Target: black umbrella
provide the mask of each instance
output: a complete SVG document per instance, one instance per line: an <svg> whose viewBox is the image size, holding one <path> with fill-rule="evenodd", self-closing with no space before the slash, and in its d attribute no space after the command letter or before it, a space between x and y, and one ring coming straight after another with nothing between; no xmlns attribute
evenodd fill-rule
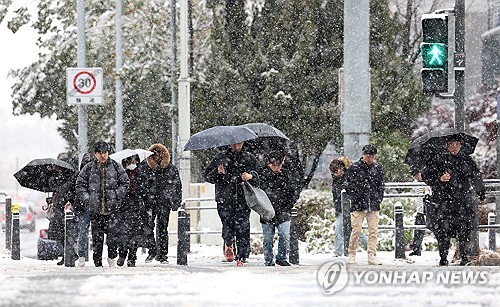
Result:
<svg viewBox="0 0 500 307"><path fill-rule="evenodd" d="M69 164L63 161L51 158L46 158L42 159L34 159L13 175L21 186L43 192L53 192L57 187L52 186L50 182L51 178L56 175L58 179L66 181L72 177L75 173L74 168Z"/></svg>
<svg viewBox="0 0 500 307"><path fill-rule="evenodd" d="M421 136L413 140L408 149L404 162L414 169L420 169L428 162L446 151L446 141L452 137L457 137L462 142L461 153L469 155L473 153L478 142L478 138L468 134L463 131L453 128L447 128L439 130L435 130Z"/></svg>
<svg viewBox="0 0 500 307"><path fill-rule="evenodd" d="M246 127L240 126L216 126L197 133L192 136L187 142L184 147L184 151L208 149L234 144L244 141L257 138L257 135L253 131Z"/></svg>
<svg viewBox="0 0 500 307"><path fill-rule="evenodd" d="M241 126L246 127L252 130L259 138L264 137L274 137L281 138L286 140L290 139L281 131L273 126L270 125L265 123L249 123Z"/></svg>

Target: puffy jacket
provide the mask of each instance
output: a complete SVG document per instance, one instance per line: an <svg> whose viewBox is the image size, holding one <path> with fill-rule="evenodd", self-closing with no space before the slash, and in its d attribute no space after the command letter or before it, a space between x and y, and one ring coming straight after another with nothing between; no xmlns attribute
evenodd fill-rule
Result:
<svg viewBox="0 0 500 307"><path fill-rule="evenodd" d="M99 162L95 159L85 165L78 175L75 186L76 192L83 205L88 208L91 214L100 214L101 210L101 176ZM123 167L119 163L109 158L104 166L105 170L104 195L105 193L105 206L108 212L112 213L121 209L122 203L129 189L129 179Z"/></svg>
<svg viewBox="0 0 500 307"><path fill-rule="evenodd" d="M146 159L146 163L141 164L139 173L137 180L137 189L140 197L144 199L147 209L152 209L159 210L164 209L177 210L181 204L182 200L182 185L178 169L171 163L170 154L166 147L161 144L154 144L147 150L161 152L161 162L157 163L151 156Z"/></svg>
<svg viewBox="0 0 500 307"><path fill-rule="evenodd" d="M351 211L379 211L384 194L384 188L383 169L382 165L376 162L369 165L361 159L356 162L346 171L345 175L346 179L344 185L351 201Z"/></svg>

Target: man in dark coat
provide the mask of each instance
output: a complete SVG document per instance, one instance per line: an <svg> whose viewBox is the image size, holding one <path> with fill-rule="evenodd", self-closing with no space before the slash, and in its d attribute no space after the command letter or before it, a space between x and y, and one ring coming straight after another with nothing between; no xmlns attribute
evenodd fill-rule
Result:
<svg viewBox="0 0 500 307"><path fill-rule="evenodd" d="M283 266L291 266L287 260L287 256L289 251L290 237L290 220L291 210L298 198L297 190L300 190L300 175L292 170L289 165L285 163L286 156L284 152L280 151L274 151L269 154L267 166L264 168L260 177L260 186L267 194L272 204L275 211L275 217L268 221L261 220L263 235L263 246L265 266L274 266L273 246L275 230L277 227L278 233L278 252L276 256L276 264Z"/></svg>
<svg viewBox="0 0 500 307"><path fill-rule="evenodd" d="M363 221L366 218L369 230L368 249L368 264L375 265L383 264L376 256L377 237L380 205L383 199L384 191L383 166L375 161L375 157L377 150L374 145L369 144L364 146L362 150L363 154L362 158L356 162L347 170L346 175L345 187L351 201L351 225L352 227L348 251L349 255L348 262L354 264L355 262L356 250L358 243Z"/></svg>
<svg viewBox="0 0 500 307"><path fill-rule="evenodd" d="M169 218L171 210L176 211L182 203L182 185L178 169L171 163L170 154L167 148L161 144L153 144L148 150L154 153L146 159L147 164L142 164L139 171L138 185L142 186L143 194L141 198L145 201L145 205L148 212L150 224L148 238L148 255L145 261L147 264L156 258L163 264L168 264L168 228ZM156 220L156 241L153 232Z"/></svg>
<svg viewBox="0 0 500 307"><path fill-rule="evenodd" d="M452 135L447 140L445 153L427 164L422 173L423 180L432 188L431 204L426 207L426 215L429 228L433 231L438 241L441 267L449 264L447 258L451 236L458 238L461 257L461 265L468 264L467 249L474 226L476 212L474 208L477 204L472 204L472 189L476 192L481 202L485 202L485 189L481 174L476 164L470 156L461 152L462 141L460 135Z"/></svg>
<svg viewBox="0 0 500 307"><path fill-rule="evenodd" d="M246 203L242 187L242 182L247 181L253 185L258 184L258 180L259 164L254 155L243 150L244 141L239 143L230 145L227 149L219 153L213 158L204 171L204 179L208 182L215 184L215 199L217 203L217 210L222 223L222 237L224 241L224 253L226 260L230 262L234 260L234 239L236 236L236 258L238 266L242 266L250 252L250 210Z"/></svg>
<svg viewBox="0 0 500 307"><path fill-rule="evenodd" d="M108 253L108 263L110 267L116 265L117 250L116 239L110 237L109 224L114 220L114 215L122 206L122 202L126 195L129 185L129 180L125 171L121 165L110 158L108 153L109 147L107 143L103 141L99 141L94 144L93 152L96 159L89 162L85 165L78 175L75 186L77 194L84 207L88 208L91 216L91 222L93 249L93 260L96 267L102 266L102 254L105 234L107 235Z"/></svg>

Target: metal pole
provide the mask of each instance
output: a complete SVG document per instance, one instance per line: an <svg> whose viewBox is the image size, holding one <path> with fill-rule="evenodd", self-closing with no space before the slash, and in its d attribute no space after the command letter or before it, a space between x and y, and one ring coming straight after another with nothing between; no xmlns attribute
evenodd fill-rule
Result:
<svg viewBox="0 0 500 307"><path fill-rule="evenodd" d="M5 214L6 218L5 231L5 247L7 250L11 250L12 244L12 217L11 213L12 211L12 207L11 205L12 201L10 197L5 198Z"/></svg>
<svg viewBox="0 0 500 307"><path fill-rule="evenodd" d="M178 208L178 236L177 259L177 265L187 265L187 255L189 247L188 236L187 232L189 229L189 225L185 225L187 224L186 212L184 208Z"/></svg>
<svg viewBox="0 0 500 307"><path fill-rule="evenodd" d="M404 259L405 257L405 247L404 236L403 213L403 207L401 203L397 202L394 206L395 233L395 258L398 259Z"/></svg>
<svg viewBox="0 0 500 307"><path fill-rule="evenodd" d="M19 214L19 210L17 207L16 212L12 212L12 242L11 259L16 260L20 260L20 225Z"/></svg>
<svg viewBox="0 0 500 307"><path fill-rule="evenodd" d="M77 67L86 67L85 48L85 15L84 0L77 0ZM85 106L78 104L78 145L79 161L83 160L82 159L84 154L88 152L87 135L87 111Z"/></svg>
<svg viewBox="0 0 500 307"><path fill-rule="evenodd" d="M344 189L341 193L342 218L343 220L343 231L344 251L344 255L348 257L348 250L351 232L350 208L350 204L348 196L345 190Z"/></svg>
<svg viewBox="0 0 500 307"><path fill-rule="evenodd" d="M465 67L454 67L455 81L455 90L454 94L455 104L455 128L461 130L465 130L465 112L464 108L465 96ZM454 9L455 13L455 54L465 54L465 0L456 0Z"/></svg>
<svg viewBox="0 0 500 307"><path fill-rule="evenodd" d="M344 154L352 160L358 159L361 155L361 147L369 142L371 128L370 93L369 51L370 9L370 0L344 0L344 67L343 80L344 88L341 92L343 93L343 107L341 121L341 130L344 136Z"/></svg>
<svg viewBox="0 0 500 307"><path fill-rule="evenodd" d="M496 229L494 228L490 228L489 230L488 228L489 244L489 249L493 251L496 251ZM496 218L496 214L493 212L489 212L488 215L488 224L490 225L494 225L495 223Z"/></svg>
<svg viewBox="0 0 500 307"><path fill-rule="evenodd" d="M115 50L116 54L115 65L115 91L116 95L115 110L115 150L120 152L123 148L123 114L122 91L121 72L123 60L122 53L122 0L116 0L116 41Z"/></svg>
<svg viewBox="0 0 500 307"><path fill-rule="evenodd" d="M298 265L299 263L299 250L298 229L298 225L297 218L298 212L297 208L292 208L291 212L290 233L290 245L289 260L291 264Z"/></svg>
<svg viewBox="0 0 500 307"><path fill-rule="evenodd" d="M177 73L177 59L176 28L177 30L176 21L176 0L171 0L171 12L170 16L171 36L171 72L172 76L171 81L171 118L172 140L172 161L175 166L179 167L179 155L178 141L177 119L178 113L177 95L175 86L174 77Z"/></svg>
<svg viewBox="0 0 500 307"><path fill-rule="evenodd" d="M70 209L65 212L65 229L64 236L65 234L64 245L64 265L67 267L74 267L76 259L75 258L75 251L76 223L74 219L74 214Z"/></svg>
<svg viewBox="0 0 500 307"><path fill-rule="evenodd" d="M178 115L179 133L179 151L181 155L179 163L179 169L182 185L182 195L184 199L189 197L190 183L190 151L182 151L190 136L190 82L188 66L188 12L188 0L180 0L180 77L178 81L179 101Z"/></svg>

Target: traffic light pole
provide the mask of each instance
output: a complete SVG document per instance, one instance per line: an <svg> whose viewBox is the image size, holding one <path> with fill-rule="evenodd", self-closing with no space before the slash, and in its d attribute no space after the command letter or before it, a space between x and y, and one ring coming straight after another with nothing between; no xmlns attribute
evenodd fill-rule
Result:
<svg viewBox="0 0 500 307"><path fill-rule="evenodd" d="M455 128L461 130L465 130L465 110L464 106L465 98L465 0L456 0L454 9L455 17L455 45L454 62L455 84L454 98L455 102Z"/></svg>

